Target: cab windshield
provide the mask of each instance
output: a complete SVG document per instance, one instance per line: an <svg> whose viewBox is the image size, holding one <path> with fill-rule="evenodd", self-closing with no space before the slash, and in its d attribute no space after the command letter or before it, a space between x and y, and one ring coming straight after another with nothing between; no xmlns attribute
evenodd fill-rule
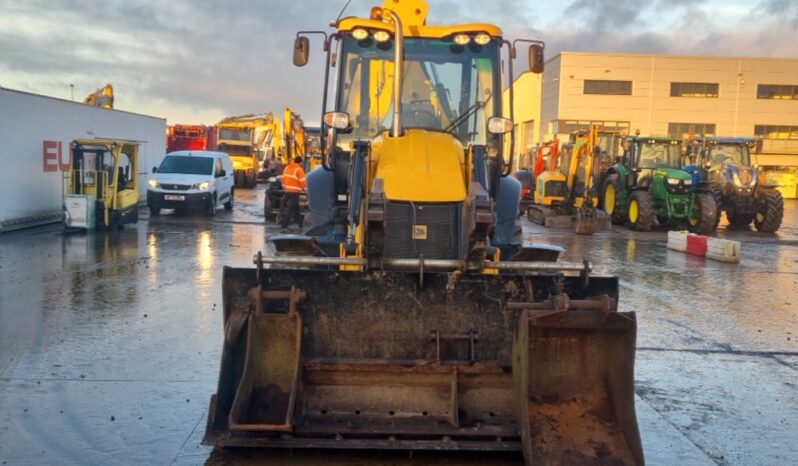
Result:
<svg viewBox="0 0 798 466"><path fill-rule="evenodd" d="M483 46L472 43L466 46L459 46L450 40L413 38L405 38L401 121L403 129L418 128L451 133L465 145L486 143L486 120L500 112L499 92L500 84L498 63L499 49L495 40ZM359 41L347 35L343 40L337 109L350 115L352 127L351 134L338 134L339 147L353 139L371 139L390 129L393 117L394 40L378 43L370 38Z"/></svg>
<svg viewBox="0 0 798 466"><path fill-rule="evenodd" d="M651 142L642 142L640 145L640 151L638 167L643 169L666 168L680 168L681 162L681 149L679 144L673 144L669 141L653 141Z"/></svg>
<svg viewBox="0 0 798 466"><path fill-rule="evenodd" d="M707 161L713 166L731 162L745 166L750 166L750 150L748 146L736 144L718 144L713 146L709 150L709 154Z"/></svg>
<svg viewBox="0 0 798 466"><path fill-rule="evenodd" d="M213 174L214 159L209 157L168 156L167 156L166 156L162 162L158 170L158 174L181 174L202 175Z"/></svg>

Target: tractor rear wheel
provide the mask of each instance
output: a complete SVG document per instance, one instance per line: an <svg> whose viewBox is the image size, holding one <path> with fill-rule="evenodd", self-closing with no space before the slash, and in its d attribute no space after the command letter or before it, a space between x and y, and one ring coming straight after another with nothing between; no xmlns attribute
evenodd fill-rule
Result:
<svg viewBox="0 0 798 466"><path fill-rule="evenodd" d="M653 199L649 191L641 190L632 192L628 214L628 219L632 229L639 231L650 231L654 225L656 217L656 213Z"/></svg>
<svg viewBox="0 0 798 466"><path fill-rule="evenodd" d="M761 189L757 195L760 206L754 218L754 224L758 231L768 233L773 233L779 229L783 219L784 211L784 201L781 192L773 189Z"/></svg>
<svg viewBox="0 0 798 466"><path fill-rule="evenodd" d="M700 193L695 195L695 203L691 210L690 225L690 230L695 233L702 234L709 234L715 230L717 218L717 209L712 195L707 193Z"/></svg>
<svg viewBox="0 0 798 466"><path fill-rule="evenodd" d="M603 187L602 196L602 208L610 217L613 224L623 224L624 218L621 212L621 201L620 196L622 189L619 176L616 174L611 174L606 179Z"/></svg>

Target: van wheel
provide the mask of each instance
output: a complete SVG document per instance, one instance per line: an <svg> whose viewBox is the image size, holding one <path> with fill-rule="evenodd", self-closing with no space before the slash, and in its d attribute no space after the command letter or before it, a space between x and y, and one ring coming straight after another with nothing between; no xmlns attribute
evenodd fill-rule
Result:
<svg viewBox="0 0 798 466"><path fill-rule="evenodd" d="M215 216L217 204L216 203L216 197L215 193L211 200L210 198L208 209L208 215L212 217Z"/></svg>
<svg viewBox="0 0 798 466"><path fill-rule="evenodd" d="M224 209L230 212L233 208L234 202L234 189L232 189L231 188L229 201L224 204Z"/></svg>

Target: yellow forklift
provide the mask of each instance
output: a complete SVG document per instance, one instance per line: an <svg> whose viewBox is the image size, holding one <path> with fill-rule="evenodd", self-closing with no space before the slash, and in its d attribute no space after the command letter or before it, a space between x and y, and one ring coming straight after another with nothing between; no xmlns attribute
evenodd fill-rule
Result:
<svg viewBox="0 0 798 466"><path fill-rule="evenodd" d="M93 230L97 228L116 229L125 224L138 222L138 163L139 143L134 141L103 139L74 140L71 144L71 159L69 171L64 172L63 185L63 208L65 229L69 231L80 230Z"/></svg>

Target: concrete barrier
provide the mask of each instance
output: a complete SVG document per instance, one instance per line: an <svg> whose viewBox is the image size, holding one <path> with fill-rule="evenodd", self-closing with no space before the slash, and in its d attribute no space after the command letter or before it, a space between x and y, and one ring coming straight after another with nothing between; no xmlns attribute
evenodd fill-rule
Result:
<svg viewBox="0 0 798 466"><path fill-rule="evenodd" d="M701 257L705 257L713 260L730 263L739 263L741 252L741 242L711 237L689 233L686 231L669 231L668 235L667 248L673 250L683 252Z"/></svg>

